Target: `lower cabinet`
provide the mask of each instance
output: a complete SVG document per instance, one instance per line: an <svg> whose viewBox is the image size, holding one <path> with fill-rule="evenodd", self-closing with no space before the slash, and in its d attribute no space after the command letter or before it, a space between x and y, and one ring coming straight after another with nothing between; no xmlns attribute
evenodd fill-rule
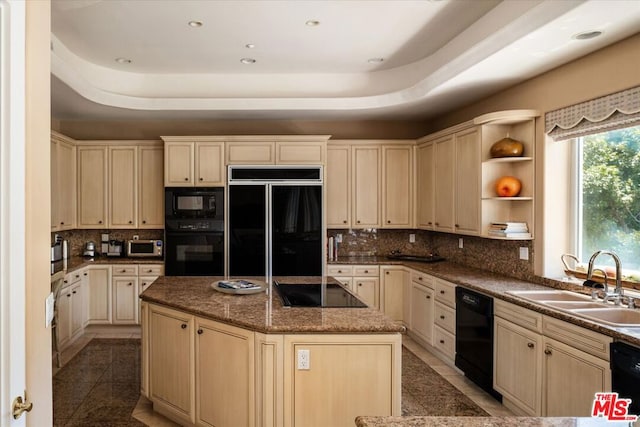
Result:
<svg viewBox="0 0 640 427"><path fill-rule="evenodd" d="M138 322L138 277L113 277L112 283L113 299L113 324L133 324Z"/></svg>
<svg viewBox="0 0 640 427"><path fill-rule="evenodd" d="M503 394L503 403L518 414L549 417L590 417L595 392L611 391L611 381L608 349L612 339L599 333L498 300L495 306L494 388Z"/></svg>
<svg viewBox="0 0 640 427"><path fill-rule="evenodd" d="M89 267L88 271L89 275L87 287L88 293L88 324L111 324L112 320L112 313L111 306L112 302L111 279L111 267L108 265L96 265Z"/></svg>
<svg viewBox="0 0 640 427"><path fill-rule="evenodd" d="M403 267L383 266L380 269L380 309L393 320L404 321L404 300L405 286L408 282L408 273Z"/></svg>
<svg viewBox="0 0 640 427"><path fill-rule="evenodd" d="M410 293L411 297L411 332L427 344L432 346L434 317L434 291L430 288L426 282L422 284L412 280Z"/></svg>

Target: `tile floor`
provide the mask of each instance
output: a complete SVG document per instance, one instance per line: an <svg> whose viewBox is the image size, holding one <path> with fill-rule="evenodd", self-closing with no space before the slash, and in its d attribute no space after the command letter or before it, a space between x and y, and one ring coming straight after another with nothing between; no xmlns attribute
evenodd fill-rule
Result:
<svg viewBox="0 0 640 427"><path fill-rule="evenodd" d="M467 397L480 408L492 416L511 416L514 414L466 378L453 368L447 365L434 355L423 348L409 337L403 336L403 345L411 352L440 375L449 383ZM150 402L143 397L130 395L130 399L138 399L130 414L132 419L110 423L100 423L91 425L130 426L138 426L142 425L164 427L173 427L178 425L153 411ZM61 359L64 364L68 363L77 354L94 338L140 338L140 334L87 334L77 340L61 354ZM421 414L425 406L437 407L426 392L423 397L424 401L420 402L420 394L404 389L403 394L403 401L408 402L403 405L403 415L433 415L429 413ZM481 413L464 405L456 405L460 414L471 412L475 415L482 415ZM54 406L56 398L69 399L69 396L59 395L54 398ZM74 423L65 424L57 423L56 425L83 425ZM95 392L99 394L105 391L98 388ZM54 362L54 375L58 372ZM139 377L135 375L136 381Z"/></svg>

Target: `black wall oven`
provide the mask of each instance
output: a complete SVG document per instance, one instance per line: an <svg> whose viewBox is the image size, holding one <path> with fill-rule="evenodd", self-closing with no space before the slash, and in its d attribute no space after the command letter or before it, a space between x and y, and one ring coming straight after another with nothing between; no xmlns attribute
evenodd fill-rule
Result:
<svg viewBox="0 0 640 427"><path fill-rule="evenodd" d="M224 213L223 200L224 192L223 188L166 188L165 193L165 275L170 276L204 276L213 275L220 276L224 275Z"/></svg>

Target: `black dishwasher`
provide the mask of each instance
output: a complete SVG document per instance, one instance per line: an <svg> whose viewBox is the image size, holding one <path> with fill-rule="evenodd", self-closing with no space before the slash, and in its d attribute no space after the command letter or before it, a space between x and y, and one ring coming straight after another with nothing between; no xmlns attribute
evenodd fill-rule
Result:
<svg viewBox="0 0 640 427"><path fill-rule="evenodd" d="M467 377L488 393L498 400L502 401L502 396L493 389L493 302L492 298L458 286L456 290L456 348L455 365L463 371Z"/></svg>
<svg viewBox="0 0 640 427"><path fill-rule="evenodd" d="M628 408L628 414L640 415L640 348L621 342L614 342L610 344L611 356L610 360L612 383L612 391L617 392L620 398L627 398L633 400Z"/></svg>

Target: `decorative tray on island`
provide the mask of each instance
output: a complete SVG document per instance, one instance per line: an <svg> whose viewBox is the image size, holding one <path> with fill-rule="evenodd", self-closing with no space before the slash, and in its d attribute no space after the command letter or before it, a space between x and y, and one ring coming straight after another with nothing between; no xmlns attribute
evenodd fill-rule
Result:
<svg viewBox="0 0 640 427"><path fill-rule="evenodd" d="M215 290L223 293L244 295L264 292L267 287L266 282L258 280L238 279L230 279L226 280L220 280L211 284L211 287Z"/></svg>

